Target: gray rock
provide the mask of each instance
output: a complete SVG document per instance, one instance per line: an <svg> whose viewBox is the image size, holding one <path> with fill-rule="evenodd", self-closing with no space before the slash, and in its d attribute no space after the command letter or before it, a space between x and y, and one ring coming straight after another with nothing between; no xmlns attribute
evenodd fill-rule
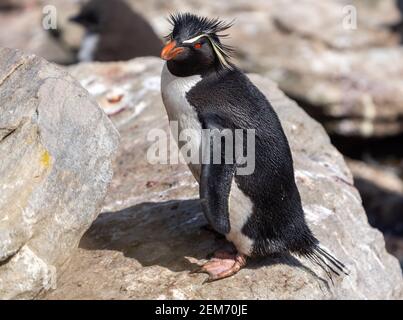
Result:
<svg viewBox="0 0 403 320"><path fill-rule="evenodd" d="M326 282L322 272L305 260L278 256L252 262L233 277L203 286L204 275L190 275L190 271L205 260L206 255L225 244L222 238L204 228L206 222L199 205L197 184L185 164L166 164L152 165L146 160L146 153L152 143L145 138L151 128L169 129L157 82L163 63L155 58L143 58L124 63L96 64L80 65L71 69L71 73L96 94L99 102L105 103L111 85L129 100L121 105L122 111L112 116L121 134L121 143L114 169L115 174L102 213L85 235L61 278L57 289L46 296L47 299L152 299L232 299L402 299L402 274L397 260L385 251L385 244L381 233L369 226L357 191L354 187L352 177L342 157L331 144L323 128L280 91L272 81L256 75L250 76L269 98L278 113L290 142L295 163L296 178L309 224L321 242L349 267L351 274L347 277L334 279L334 286ZM134 114L135 106L140 106L142 111ZM106 88L101 94L96 88Z"/></svg>
<svg viewBox="0 0 403 320"><path fill-rule="evenodd" d="M98 215L110 181L112 177L112 160L117 148L119 135L110 121L89 94L68 73L38 57L9 49L0 49L0 217L0 299L21 298L32 298L42 292L56 287L58 273L77 245L82 235Z"/></svg>

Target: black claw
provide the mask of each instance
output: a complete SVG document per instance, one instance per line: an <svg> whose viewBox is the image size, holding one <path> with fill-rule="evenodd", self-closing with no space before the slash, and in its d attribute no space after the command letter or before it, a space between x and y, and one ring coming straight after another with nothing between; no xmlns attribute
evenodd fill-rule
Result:
<svg viewBox="0 0 403 320"><path fill-rule="evenodd" d="M200 268L193 270L188 273L190 274L195 274L200 273Z"/></svg>
<svg viewBox="0 0 403 320"><path fill-rule="evenodd" d="M214 279L210 277L209 277L203 281L202 285L204 285L215 281L218 279Z"/></svg>
<svg viewBox="0 0 403 320"><path fill-rule="evenodd" d="M200 267L192 271L190 271L190 274L194 274L207 273L207 271L202 268L204 267Z"/></svg>

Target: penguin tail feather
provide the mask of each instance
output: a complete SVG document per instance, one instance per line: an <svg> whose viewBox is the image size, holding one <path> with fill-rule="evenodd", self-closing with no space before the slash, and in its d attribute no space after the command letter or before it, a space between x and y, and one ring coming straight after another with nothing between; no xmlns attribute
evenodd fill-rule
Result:
<svg viewBox="0 0 403 320"><path fill-rule="evenodd" d="M317 265L323 270L324 270L329 279L333 282L333 275L340 276L341 274L348 275L350 274L346 266L336 258L327 251L318 245L316 245L313 250L309 252L304 254L310 261Z"/></svg>

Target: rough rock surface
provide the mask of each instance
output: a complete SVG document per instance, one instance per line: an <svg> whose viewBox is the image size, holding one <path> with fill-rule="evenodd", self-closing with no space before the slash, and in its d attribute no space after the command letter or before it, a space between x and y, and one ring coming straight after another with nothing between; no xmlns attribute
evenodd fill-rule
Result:
<svg viewBox="0 0 403 320"><path fill-rule="evenodd" d="M79 65L69 70L84 84L92 83L88 88L100 102L105 102L108 90L101 92L96 89L112 83L121 88L122 99L130 97L121 107L123 111L111 117L121 134L121 144L114 167L115 173L102 213L83 238L67 269L59 280L57 289L46 296L47 299L138 299L142 298L183 299L247 298L252 299L339 299L343 298L390 299L402 298L402 274L397 260L386 252L382 234L368 225L359 194L352 184L352 177L342 157L331 145L324 129L280 91L273 82L256 75L250 76L269 98L279 115L291 145L295 163L296 177L309 223L321 242L347 264L351 271L350 277L335 279L334 286L326 282L321 271L304 260L278 256L252 262L234 277L206 285L202 284L206 276L189 274L207 255L224 244L224 240L204 228L206 221L199 206L197 184L184 164L149 164L145 155L152 142L146 139L149 129L156 128L167 130L168 124L160 96L158 81L163 62L153 58L144 58L121 63ZM142 111L134 116L136 108Z"/></svg>
<svg viewBox="0 0 403 320"><path fill-rule="evenodd" d="M110 181L112 177L112 160L117 148L119 135L115 128L94 100L68 73L38 57L9 49L0 49L0 267L0 299L21 298L34 298L40 293L55 287L59 270L70 256L83 234L98 215Z"/></svg>

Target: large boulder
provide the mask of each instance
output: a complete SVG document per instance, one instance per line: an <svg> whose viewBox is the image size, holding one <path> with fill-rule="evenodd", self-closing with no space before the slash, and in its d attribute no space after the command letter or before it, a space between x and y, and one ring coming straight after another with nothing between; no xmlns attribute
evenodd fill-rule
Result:
<svg viewBox="0 0 403 320"><path fill-rule="evenodd" d="M150 164L145 156L152 142L145 138L152 128L168 130L168 122L160 96L159 83L162 62L154 58L141 58L126 63L86 64L71 68L70 72L79 79L107 110L121 110L111 117L121 134L121 144L114 168L115 174L103 208L103 212L84 236L66 271L59 280L58 288L45 297L49 299L151 299L214 299L218 298L267 299L402 299L402 274L397 260L386 252L383 238L380 232L369 226L357 191L354 187L352 177L342 157L331 144L323 128L281 92L272 81L253 74L252 79L268 97L278 113L290 142L295 163L295 174L309 224L322 243L349 267L351 275L335 279L332 286L321 271L307 261L288 256L277 256L254 261L233 277L203 286L204 275L190 275L190 271L205 260L205 256L226 243L223 239L205 228L206 222L199 205L197 184L185 164ZM118 91L120 98L113 98Z"/></svg>
<svg viewBox="0 0 403 320"><path fill-rule="evenodd" d="M9 49L0 49L0 240L0 299L21 298L34 298L40 293L56 287L57 275L84 233L98 215L110 181L112 177L112 161L117 148L119 135L113 125L91 96L66 71L35 56Z"/></svg>

